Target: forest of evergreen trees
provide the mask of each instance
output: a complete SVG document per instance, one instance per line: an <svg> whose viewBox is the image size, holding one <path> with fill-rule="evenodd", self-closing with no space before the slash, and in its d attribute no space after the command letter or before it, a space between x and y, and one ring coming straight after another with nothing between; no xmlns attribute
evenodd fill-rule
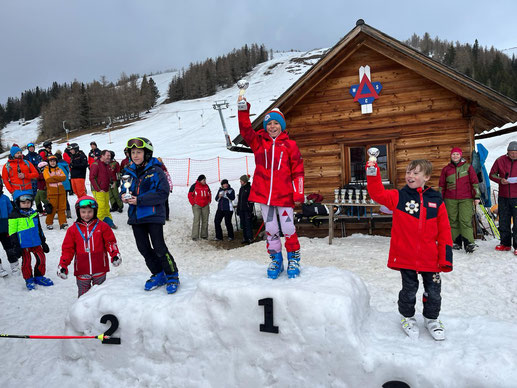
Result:
<svg viewBox="0 0 517 388"><path fill-rule="evenodd" d="M144 75L140 86L136 83L140 76L135 74L128 76L123 73L115 85L101 76L101 81L96 81L86 84L75 81L69 84L59 84L54 82L51 88L42 91L38 86L36 89L23 92L20 98L8 98L5 108L0 104L0 128L11 121L23 119L28 120L41 116L40 133L45 138L49 138L63 134L63 121L65 121L65 127L70 130L84 129L106 124L112 121L119 120L123 121L138 117L141 112L148 110L156 104L159 93L154 80Z"/></svg>
<svg viewBox="0 0 517 388"><path fill-rule="evenodd" d="M52 87L45 90L38 87L23 92L20 98L10 97L5 105L0 104L0 129L11 121L23 119L28 120L41 116L41 135L46 138L63 134L63 120L68 130L82 129L107 124L111 120L127 120L139 117L140 113L149 109L155 105L159 95L154 80L145 76L140 86L136 83L139 77L136 73L128 76L123 73L116 83L108 82L105 78L86 84L75 81L69 84L53 83ZM517 60L514 56L510 58L494 48L480 47L477 39L472 45L449 42L438 38L432 39L428 33L421 37L415 34L405 43L438 61L443 63L517 101ZM171 81L168 92L168 102L209 96L214 94L218 88L230 87L258 64L268 60L268 53L264 45L251 44L235 50L228 54L199 63L192 64Z"/></svg>
<svg viewBox="0 0 517 388"><path fill-rule="evenodd" d="M233 85L250 71L258 64L268 60L268 54L264 45L253 44L249 47L246 45L239 49L235 49L229 54L212 59L208 59L201 63L190 64L188 70L182 70L180 75L174 78L169 85L168 96L167 102L204 97L215 94L218 88L226 88Z"/></svg>
<svg viewBox="0 0 517 388"><path fill-rule="evenodd" d="M517 59L513 55L511 59L506 55L493 47L489 49L485 47L480 47L477 38L473 44L460 44L459 42L453 43L446 40L441 40L437 37L433 39L426 32L422 38L415 34L408 40L405 43L437 61L449 66L483 84L517 101Z"/></svg>

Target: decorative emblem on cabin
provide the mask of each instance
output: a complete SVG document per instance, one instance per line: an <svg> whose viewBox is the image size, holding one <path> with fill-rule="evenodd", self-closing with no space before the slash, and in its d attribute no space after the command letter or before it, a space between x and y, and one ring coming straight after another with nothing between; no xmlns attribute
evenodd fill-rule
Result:
<svg viewBox="0 0 517 388"><path fill-rule="evenodd" d="M373 113L372 106L373 101L379 97L378 93L379 94L382 89L382 86L380 82L371 82L370 67L368 65L359 67L359 78L360 84L356 85L352 85L350 89L350 93L354 98L354 102L359 102L361 106L361 110L362 114Z"/></svg>
<svg viewBox="0 0 517 388"><path fill-rule="evenodd" d="M405 210L412 215L413 214L419 211L419 204L417 203L413 200L406 202Z"/></svg>

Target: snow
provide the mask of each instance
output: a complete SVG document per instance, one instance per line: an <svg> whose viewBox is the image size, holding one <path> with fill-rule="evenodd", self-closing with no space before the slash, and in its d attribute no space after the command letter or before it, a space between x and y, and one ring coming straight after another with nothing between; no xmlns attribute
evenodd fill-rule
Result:
<svg viewBox="0 0 517 388"><path fill-rule="evenodd" d="M120 267L112 268L104 285L94 287L78 300L74 276L62 281L56 276L64 230L45 231L50 252L47 256L47 276L55 281L55 286L28 292L21 277L10 276L0 280L0 333L12 334L53 335L99 335L110 327L99 322L104 314L114 314L119 320L119 329L114 335L121 338L121 345L106 345L97 340L31 340L2 338L0 386L71 386L79 383L99 387L115 386L248 387L286 386L377 387L390 380L401 380L414 387L513 387L517 378L517 283L514 278L517 271L517 260L511 252L495 253L496 240L478 241L479 249L473 254L454 251L454 271L442 275L442 309L440 317L446 326L446 341L436 343L424 329L422 315L422 289L417 296L417 318L420 328L420 339L412 341L400 329L397 308L401 274L386 268L390 238L357 234L346 238L335 238L330 246L327 238L301 238L302 273L299 279L287 279L285 272L275 281L266 278L266 267L269 260L264 241L227 251L212 241L191 241L190 234L192 215L185 187L176 187L170 197L171 219L164 227L166 242L178 265L181 283L176 295L167 295L163 287L147 293L142 288L149 274L143 259L137 250L131 228L126 223L128 214L113 213L123 261ZM159 156L208 159L215 156L236 157L226 151L218 113L210 107L214 100L227 99L233 104L224 114L232 139L237 133L235 100L239 90L235 87L218 92L216 97L157 106L145 119L110 134L114 143L108 144L108 135L104 133L73 138L85 151L93 138L101 148L110 147L120 154L127 137L142 134L152 140ZM302 74L289 73L290 58L312 53L284 53L257 67L248 77L250 85L247 95L257 114ZM258 299L274 298L274 324L279 327L279 334L259 332L259 325L264 323L264 307L258 305ZM14 122L2 133L20 144L36 138L33 122L23 128ZM481 141L490 152L487 167L499 156L505 153L511 134ZM182 111L179 130L175 111ZM0 251L3 265L8 266L4 251ZM209 223L210 238L214 236L213 222ZM204 128L200 119L200 111L204 110ZM211 204L211 221L217 208ZM280 64L264 74L275 61ZM229 183L238 189L238 180Z"/></svg>

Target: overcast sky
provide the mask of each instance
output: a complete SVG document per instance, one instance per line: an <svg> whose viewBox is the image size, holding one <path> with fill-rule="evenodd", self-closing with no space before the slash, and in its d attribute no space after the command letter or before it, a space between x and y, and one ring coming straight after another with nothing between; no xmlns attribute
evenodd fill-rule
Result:
<svg viewBox="0 0 517 388"><path fill-rule="evenodd" d="M517 0L442 0L426 1L370 0L366 1L334 0L273 1L269 0L75 0L0 0L0 36L2 41L0 59L0 103L4 104L9 96L19 97L21 92L39 86L47 89L54 80L60 83L76 80L89 82L103 75L114 82L122 72L142 74L186 66L191 62L222 55L247 43L261 43L274 50L306 50L332 46L353 28L357 19L362 18L366 23L399 40L408 39L414 32L421 36L427 31L434 37L471 44L477 38L481 46L493 46L501 50L517 46L515 19L517 15Z"/></svg>

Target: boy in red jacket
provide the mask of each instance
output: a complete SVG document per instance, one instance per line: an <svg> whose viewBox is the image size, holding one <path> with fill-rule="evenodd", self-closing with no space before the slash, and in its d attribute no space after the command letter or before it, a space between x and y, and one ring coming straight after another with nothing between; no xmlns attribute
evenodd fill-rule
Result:
<svg viewBox="0 0 517 388"><path fill-rule="evenodd" d="M69 264L75 257L74 270L78 287L78 298L85 293L94 285L102 284L106 279L106 274L109 270L108 254L114 266L120 265L121 261L116 239L112 230L107 224L97 218L97 213L98 205L94 198L89 196L83 196L77 200L75 205L77 216L77 221L68 229L62 245L62 254L58 268L57 275L63 279L67 278Z"/></svg>
<svg viewBox="0 0 517 388"><path fill-rule="evenodd" d="M393 216L388 267L400 271L402 279L402 288L399 294L398 306L402 317L401 322L403 330L412 338L417 338L419 333L415 315L416 294L419 286L418 273L422 276L424 288L423 301L423 312L425 325L435 341L445 339L444 326L438 318L441 306L441 280L439 272L452 272L452 244L451 231L446 208L440 193L424 185L431 177L432 165L428 160L414 160L408 164L405 177L406 185L401 189L385 190L381 178L380 171L375 161L369 161L366 167L375 167L376 175L367 175L367 183L368 191L372 199L393 211Z"/></svg>
<svg viewBox="0 0 517 388"><path fill-rule="evenodd" d="M250 103L247 103L247 110L239 110L238 114L240 133L254 153L256 165L249 197L249 201L260 204L267 236L267 249L272 261L267 270L268 277L275 280L283 270L283 262L280 235L280 226L285 238L285 246L288 258L287 274L290 279L299 276L300 245L297 237L293 214L295 203L304 202L304 170L303 161L296 142L290 139L286 131L286 124L284 116L278 109L274 109L265 115L262 129L256 132L253 130L249 116ZM244 98L240 95L239 102Z"/></svg>

